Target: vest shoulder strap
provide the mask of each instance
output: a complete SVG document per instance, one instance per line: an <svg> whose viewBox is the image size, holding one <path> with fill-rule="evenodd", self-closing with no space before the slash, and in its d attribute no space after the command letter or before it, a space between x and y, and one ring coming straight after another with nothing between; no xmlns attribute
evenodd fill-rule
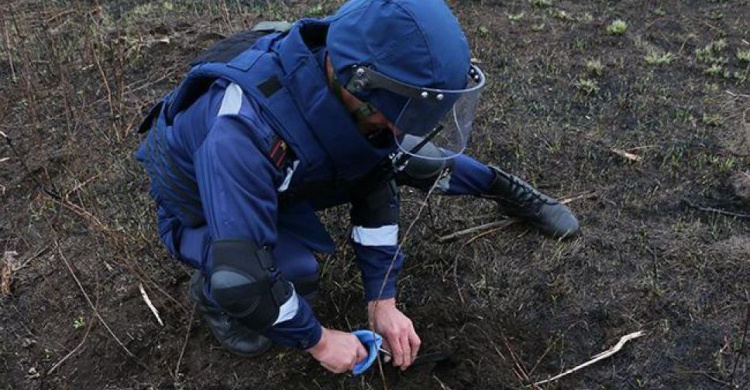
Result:
<svg viewBox="0 0 750 390"><path fill-rule="evenodd" d="M203 63L214 62L225 63L230 61L245 50L251 47L259 38L272 33L277 33L286 34L291 28L293 24L282 21L261 21L249 30L237 33L216 42L190 62L190 66L193 67Z"/></svg>

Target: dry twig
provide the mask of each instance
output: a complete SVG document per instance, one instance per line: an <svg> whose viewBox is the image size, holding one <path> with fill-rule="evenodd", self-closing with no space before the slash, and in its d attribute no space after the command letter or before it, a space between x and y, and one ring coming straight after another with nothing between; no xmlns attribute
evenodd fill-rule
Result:
<svg viewBox="0 0 750 390"><path fill-rule="evenodd" d="M511 225L519 220L515 219L506 219L508 220L497 221L489 223L484 224L470 228L455 232L445 236L439 237L437 239L438 242L444 242L485 230L494 228L501 229Z"/></svg>
<svg viewBox="0 0 750 390"><path fill-rule="evenodd" d="M96 317L89 320L89 325L87 328L86 332L83 337L79 344L65 356L59 361L54 365L51 368L47 373L47 375L51 375L60 365L77 352L84 344L93 326L93 322Z"/></svg>
<svg viewBox="0 0 750 390"><path fill-rule="evenodd" d="M436 177L437 178L426 195L419 209L415 218L414 218L404 234L402 239L398 246L384 278L378 295L379 297L382 296L386 283L389 277L398 255L406 242L411 231L414 226L419 219L424 209L427 205L429 199L431 195L437 187L439 182L443 177L445 175L445 171ZM376 306L378 304L376 301Z"/></svg>
<svg viewBox="0 0 750 390"><path fill-rule="evenodd" d="M689 207L702 211L707 212L734 217L742 219L746 219L750 218L750 214L746 214L736 213L724 210L714 208L706 207L702 207L694 204L684 199L685 204Z"/></svg>
<svg viewBox="0 0 750 390"><path fill-rule="evenodd" d="M179 356L177 362L174 374L174 377L177 378L179 374L179 370L182 358L186 349L186 348L191 330L197 304L193 304L193 307L189 319L188 327L185 335L185 339Z"/></svg>
<svg viewBox="0 0 750 390"><path fill-rule="evenodd" d="M380 290L378 294L378 298L382 296L384 290L388 279L397 258L402 249L403 246L407 240L412 229L420 217L424 209L427 205L431 195L437 187L440 181L446 173L444 170L436 179L427 193L417 213L417 214L408 227L401 240L393 257L386 273L383 279ZM378 362L380 370L380 374L385 389L388 388L384 373L382 369L382 363L380 358L380 354L378 354ZM381 300L377 299L375 305L376 308Z"/></svg>
<svg viewBox="0 0 750 390"><path fill-rule="evenodd" d="M139 289L144 300L147 305L156 318L158 322L161 326L165 326L161 319L157 310L153 305L144 288L142 283L139 283Z"/></svg>
<svg viewBox="0 0 750 390"><path fill-rule="evenodd" d="M117 117L114 106L112 90L111 90L107 76L102 66L98 56L96 48L93 41L90 46L91 51L92 55L101 77L107 93L107 99L109 106L111 117L112 123L112 127L115 134L118 142L120 141L120 136L117 130Z"/></svg>
<svg viewBox="0 0 750 390"><path fill-rule="evenodd" d="M628 160L638 162L642 160L642 157L639 156L620 149L614 148L609 148L609 151L615 154Z"/></svg>
<svg viewBox="0 0 750 390"><path fill-rule="evenodd" d="M8 56L9 63L9 67L11 71L12 79L14 80L17 78L13 58L13 54L12 49L13 45L11 45L10 39L10 35L8 31L8 28L7 24L3 23L6 45Z"/></svg>
<svg viewBox="0 0 750 390"><path fill-rule="evenodd" d="M608 350L594 356L589 361L568 370L560 374L545 380L534 383L533 385L536 386L554 381L595 363L611 356L618 352L628 341L645 335L644 331L638 331L621 337L617 344Z"/></svg>
<svg viewBox="0 0 750 390"><path fill-rule="evenodd" d="M642 160L642 157L637 155L618 148L611 147L607 145L604 141L598 140L584 135L581 137L591 142L595 146L614 154L619 156L629 161L638 162ZM635 147L634 149L640 149L643 147Z"/></svg>
<svg viewBox="0 0 750 390"><path fill-rule="evenodd" d="M58 241L55 242L59 254L75 281L98 320L102 323L109 333L113 338L123 349L129 356L137 360L137 358L120 340L114 333L108 325L101 316L98 311L96 307L91 300L75 273L72 267L67 259L64 255Z"/></svg>
<svg viewBox="0 0 750 390"><path fill-rule="evenodd" d="M597 195L596 191L590 191L592 192L588 192L566 198L560 200L560 203L565 205L574 201L582 199L586 199L596 197Z"/></svg>
<svg viewBox="0 0 750 390"><path fill-rule="evenodd" d="M750 321L750 303L746 309L746 315L744 327L740 344L740 348L737 350L733 367L730 383L734 384L735 375L737 367L738 362L745 345L745 342L748 329L748 324Z"/></svg>
<svg viewBox="0 0 750 390"><path fill-rule="evenodd" d="M441 243L478 232L484 231L488 229L492 229L490 232L498 231L520 221L517 219L507 219L505 220L492 222L480 225L470 228L462 230L443 236L437 238L437 241ZM588 192L560 200L560 204L567 204L577 200L589 198L593 197L597 195L595 191ZM467 244L482 236L490 233L485 231L484 233L472 238Z"/></svg>

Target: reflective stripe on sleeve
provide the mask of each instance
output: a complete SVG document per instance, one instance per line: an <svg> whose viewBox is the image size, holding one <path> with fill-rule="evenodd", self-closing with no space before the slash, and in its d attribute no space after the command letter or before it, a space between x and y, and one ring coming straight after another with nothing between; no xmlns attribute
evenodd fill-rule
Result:
<svg viewBox="0 0 750 390"><path fill-rule="evenodd" d="M296 291L292 291L292 295L279 309L279 314L276 320L272 326L280 323L286 321L293 319L297 313L299 306L299 299Z"/></svg>

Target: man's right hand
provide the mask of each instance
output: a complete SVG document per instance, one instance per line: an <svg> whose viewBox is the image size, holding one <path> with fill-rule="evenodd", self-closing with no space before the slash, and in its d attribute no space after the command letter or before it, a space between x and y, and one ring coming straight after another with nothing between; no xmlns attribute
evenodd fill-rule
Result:
<svg viewBox="0 0 750 390"><path fill-rule="evenodd" d="M352 370L355 364L367 358L368 354L364 346L354 334L323 328L321 338L317 344L307 350L315 359L319 361L324 368L334 373L343 373Z"/></svg>

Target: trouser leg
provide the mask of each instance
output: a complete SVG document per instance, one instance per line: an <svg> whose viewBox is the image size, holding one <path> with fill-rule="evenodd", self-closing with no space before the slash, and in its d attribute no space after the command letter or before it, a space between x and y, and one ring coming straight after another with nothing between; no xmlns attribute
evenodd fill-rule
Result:
<svg viewBox="0 0 750 390"><path fill-rule="evenodd" d="M160 238L168 251L182 262L198 270L205 275L211 275L211 265L209 261L211 242L207 226L203 225L193 228L182 226L178 219L159 206L157 213ZM280 224L278 232L277 244L274 251L277 267L285 279L292 282L299 294L307 298L313 296L317 293L318 279L318 263L313 251L293 233L286 229L284 224Z"/></svg>
<svg viewBox="0 0 750 390"><path fill-rule="evenodd" d="M277 266L283 277L293 283L294 287L298 294L308 300L312 299L317 296L319 280L319 271L318 262L313 252L294 236L285 230L279 230L278 241L274 254Z"/></svg>
<svg viewBox="0 0 750 390"><path fill-rule="evenodd" d="M465 155L458 155L453 159L452 168L445 179L446 185L440 188L440 193L444 195L463 195L484 196L490 191L490 187L496 174L486 165L472 158Z"/></svg>
<svg viewBox="0 0 750 390"><path fill-rule="evenodd" d="M196 269L190 281L189 297L194 303L218 341L231 352L243 356L256 356L266 351L272 344L269 339L247 328L221 310L211 297L210 275L212 270L209 254L211 249L211 239L206 225L193 228L183 226L177 219L161 207L157 210L159 233L162 241L169 252L181 261ZM291 281L300 296L311 298L317 293L318 279L318 264L313 252L280 225L276 249L273 254L277 260L277 267L285 279Z"/></svg>
<svg viewBox="0 0 750 390"><path fill-rule="evenodd" d="M472 195L495 200L503 212L533 225L545 234L558 238L572 236L578 232L579 226L577 219L567 207L551 197L547 196L516 176L509 174L496 167L486 165L466 155L458 155L442 166L434 160L426 160L413 157L405 169L398 174L397 179L399 183L419 188L427 192L441 173L447 172L438 182L435 191L445 195ZM425 175L424 172L432 172L432 175ZM421 175L416 178L415 172Z"/></svg>

